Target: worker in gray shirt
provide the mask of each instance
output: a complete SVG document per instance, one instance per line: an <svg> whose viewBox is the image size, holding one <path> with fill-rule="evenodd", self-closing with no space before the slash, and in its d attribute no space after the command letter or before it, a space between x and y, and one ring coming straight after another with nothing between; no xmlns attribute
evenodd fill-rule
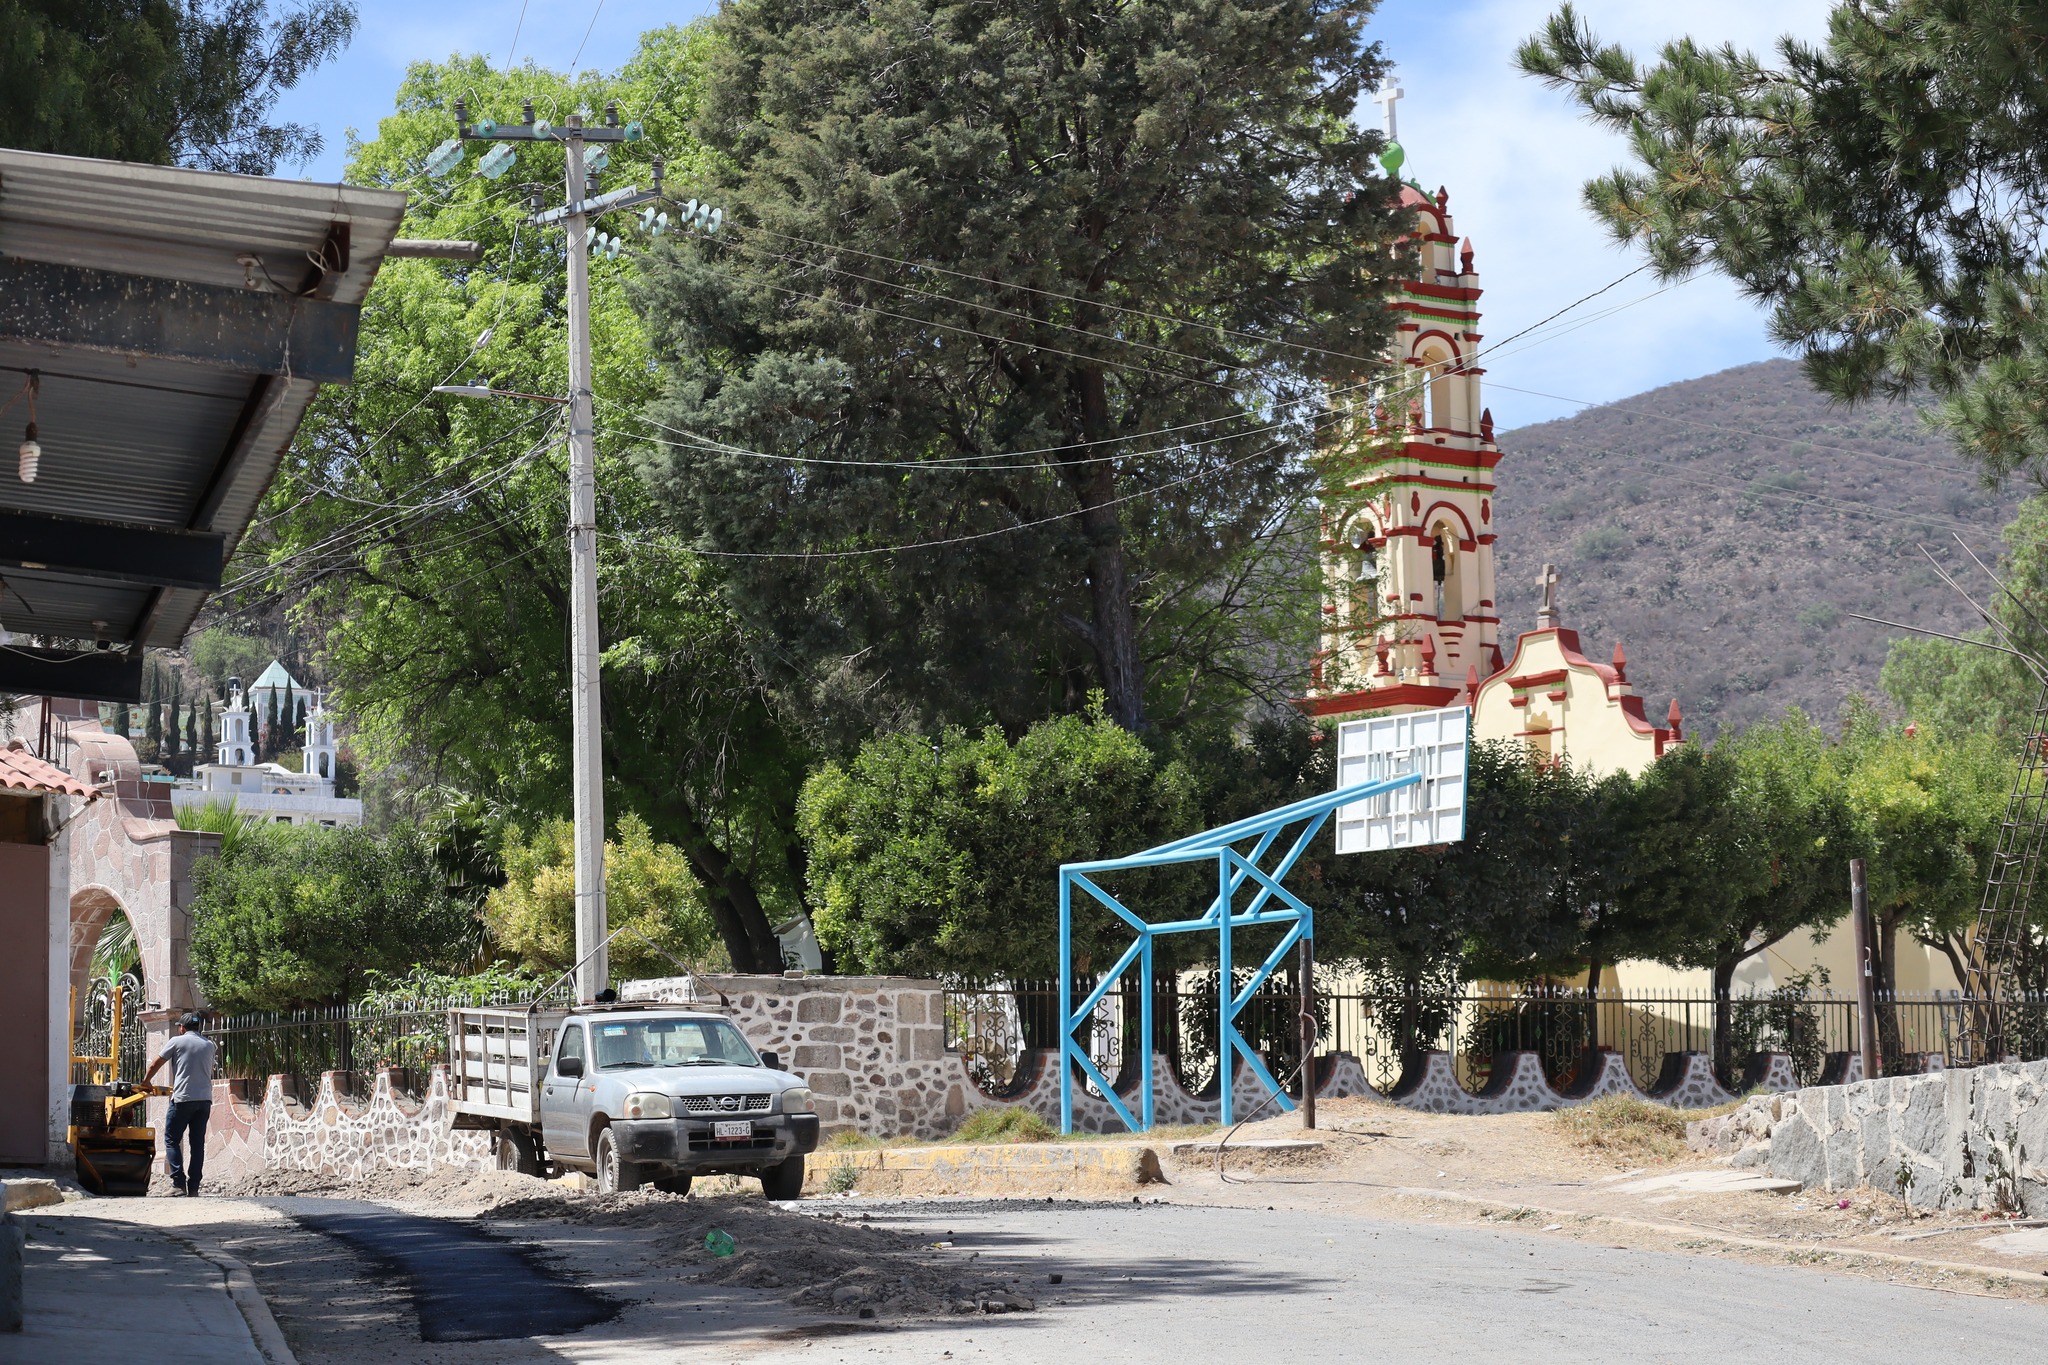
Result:
<svg viewBox="0 0 2048 1365"><path fill-rule="evenodd" d="M171 1067L170 1101L164 1127L166 1168L178 1196L197 1196L203 1172L205 1140L212 1099L212 1079L217 1046L202 1034L203 1018L196 1013L187 1013L177 1022L177 1035L167 1042L158 1058L149 1067L144 1078L147 1084L167 1062ZM180 1147L189 1135L189 1162Z"/></svg>

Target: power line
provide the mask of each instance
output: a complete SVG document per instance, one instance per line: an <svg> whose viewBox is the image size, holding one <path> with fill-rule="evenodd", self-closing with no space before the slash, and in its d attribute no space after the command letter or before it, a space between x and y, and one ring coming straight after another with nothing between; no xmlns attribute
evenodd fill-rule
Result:
<svg viewBox="0 0 2048 1365"><path fill-rule="evenodd" d="M520 36L523 31L523 24L530 0L522 0L520 11L514 34L508 52L503 74L509 74Z"/></svg>
<svg viewBox="0 0 2048 1365"><path fill-rule="evenodd" d="M1284 443L1275 443L1213 469L1200 471L1182 478L1097 503L983 532L931 541L911 542L889 546L840 551L743 552L691 548L687 552L709 558L800 560L858 558L916 550L940 548L975 542L1069 519L1089 512L1120 505L1227 472L1283 448ZM634 538L608 532L613 539L632 544L649 544Z"/></svg>
<svg viewBox="0 0 2048 1365"><path fill-rule="evenodd" d="M1751 486L1736 491L1726 482L1690 476L1678 463L1632 452L1631 458L1662 467L1670 478L1724 492L1740 492L1742 496L1755 496L1827 506L1868 516L1981 537L1986 533L1982 529L1959 522L1935 517L1890 511L1864 503L1818 494L1802 494L1789 490Z"/></svg>
<svg viewBox="0 0 2048 1365"><path fill-rule="evenodd" d="M1699 429L1792 445L1798 445L1892 463L1937 474L1959 474L1969 472L1960 466L1945 467L1900 457L1884 455L1877 452L1800 438L1796 439L1780 434L1699 421L1610 402L1602 402L1523 388L1496 382L1493 386L1504 390L1578 405L1583 410L1593 409L1649 418Z"/></svg>
<svg viewBox="0 0 2048 1365"><path fill-rule="evenodd" d="M585 47L604 6L605 0L598 0L591 19L581 42L569 64L568 73L573 80L576 66Z"/></svg>

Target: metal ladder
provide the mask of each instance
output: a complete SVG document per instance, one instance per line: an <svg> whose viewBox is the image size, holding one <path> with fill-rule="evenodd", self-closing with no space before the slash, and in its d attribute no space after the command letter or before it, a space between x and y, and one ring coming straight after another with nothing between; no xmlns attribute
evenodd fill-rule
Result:
<svg viewBox="0 0 2048 1365"><path fill-rule="evenodd" d="M2028 931L2028 905L2048 832L2048 686L2042 688L2019 759L2014 783L1991 862L1979 915L1966 957L1967 987L1976 1004L1972 1043L1982 1043L1983 1055L1967 1060L1994 1062L2009 1051L2003 1030L2001 972Z"/></svg>

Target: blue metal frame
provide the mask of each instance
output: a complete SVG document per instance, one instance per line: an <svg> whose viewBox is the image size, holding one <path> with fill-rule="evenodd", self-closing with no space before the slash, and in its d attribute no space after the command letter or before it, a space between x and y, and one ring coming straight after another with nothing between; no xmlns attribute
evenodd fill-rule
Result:
<svg viewBox="0 0 2048 1365"><path fill-rule="evenodd" d="M1072 1133L1074 1068L1078 1066L1131 1131L1150 1130L1154 1121L1153 1051L1154 939L1158 935L1213 930L1218 934L1219 982L1218 1076L1223 1117L1231 1116L1234 1059L1241 1056L1287 1111L1295 1107L1234 1024L1244 1006L1303 938L1313 939L1313 909L1281 884L1335 809L1419 783L1422 775L1410 773L1321 795L1122 858L1061 865L1059 880L1060 999L1062 1003L1060 1101L1062 1133ZM1134 1116L1074 1036L1109 990L1135 964L1140 969L1140 1115ZM1148 924L1093 881L1095 874L1213 860L1218 870L1217 894L1200 918ZM1064 1008L1073 998L1072 919L1074 890L1078 888L1128 924L1138 936L1081 1003L1069 1010ZM1290 927L1241 992L1234 990L1232 930L1284 923ZM1299 822L1304 826L1284 855L1268 870L1260 866L1287 827ZM1256 894L1242 913L1233 907L1247 882L1256 884ZM1247 851L1235 846L1253 840Z"/></svg>

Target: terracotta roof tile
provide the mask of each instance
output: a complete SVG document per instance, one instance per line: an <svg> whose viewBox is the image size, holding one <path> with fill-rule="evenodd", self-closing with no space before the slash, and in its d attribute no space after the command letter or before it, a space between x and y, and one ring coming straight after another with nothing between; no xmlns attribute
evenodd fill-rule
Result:
<svg viewBox="0 0 2048 1365"><path fill-rule="evenodd" d="M88 797L94 795L93 790L65 771L31 754L17 740L0 750L0 790L31 793L57 793Z"/></svg>

